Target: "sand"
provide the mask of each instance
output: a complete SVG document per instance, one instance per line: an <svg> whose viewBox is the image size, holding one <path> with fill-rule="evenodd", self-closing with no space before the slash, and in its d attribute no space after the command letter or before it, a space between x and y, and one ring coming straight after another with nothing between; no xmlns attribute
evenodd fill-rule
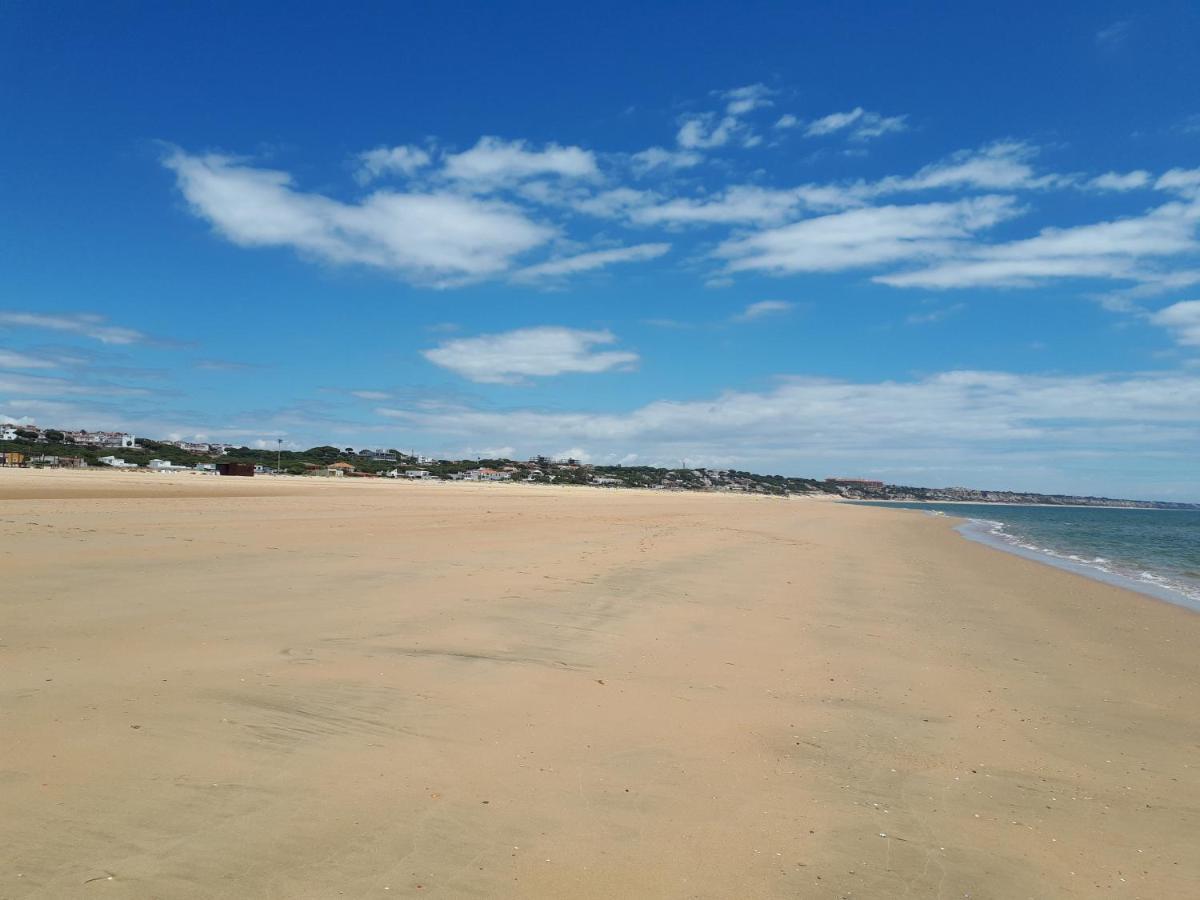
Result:
<svg viewBox="0 0 1200 900"><path fill-rule="evenodd" d="M211 898L457 897L1192 898L1200 893L1200 615L962 540L946 521L906 511L797 500L585 489L0 470L0 897Z"/></svg>

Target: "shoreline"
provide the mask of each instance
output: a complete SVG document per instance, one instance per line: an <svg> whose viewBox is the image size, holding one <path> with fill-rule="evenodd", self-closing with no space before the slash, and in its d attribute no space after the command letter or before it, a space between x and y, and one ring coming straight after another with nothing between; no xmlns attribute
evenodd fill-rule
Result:
<svg viewBox="0 0 1200 900"><path fill-rule="evenodd" d="M252 486L184 477L0 477L0 648L4 662L0 840L8 850L0 894L14 899L74 896L95 880L111 898L390 897L861 897L1193 897L1200 882L1200 785L1193 777L1200 716L1200 619L1175 605L1130 603L1130 592L962 539L949 519L834 503L772 503L737 495L456 484L390 486L338 480Z"/></svg>
<svg viewBox="0 0 1200 900"><path fill-rule="evenodd" d="M1139 595L1185 609L1193 613L1200 613L1200 600L1189 596L1183 590L1161 585L1120 572L1115 572L1081 560L1074 560L1037 549L1032 549L999 537L986 528L989 523L972 519L963 519L962 523L954 527L955 531L967 539L1006 553L1034 561L1053 568L1073 573L1097 582L1117 587Z"/></svg>
<svg viewBox="0 0 1200 900"><path fill-rule="evenodd" d="M1133 510L1167 512L1200 512L1200 506L1179 508L1175 507L1137 506L1090 504L1013 503L994 501L934 500L865 500L836 498L841 502L853 505L894 505L918 503L929 504L986 506L995 507L1040 508L1100 509L1115 510Z"/></svg>
<svg viewBox="0 0 1200 900"><path fill-rule="evenodd" d="M851 504L868 506L885 503L908 504L897 508L936 517L944 517L957 521L954 530L966 539L1005 553L1036 562L1058 570L1070 572L1094 581L1123 589L1142 596L1183 608L1193 613L1200 613L1200 597L1192 595L1190 586L1176 584L1148 569L1145 574L1153 576L1153 580L1120 571L1114 571L1094 561L1080 559L1051 548L1030 547L1019 542L1016 536L1007 531L1007 526L997 521L912 506L918 503L925 504L952 505L952 501L870 501ZM1046 504L1004 504L970 503L959 501L957 505L967 505L979 507L1010 506L1029 508L1057 508ZM1139 509L1127 507L1097 507L1075 506L1070 508ZM1142 511L1165 512L1194 512L1190 510L1156 510L1143 508Z"/></svg>

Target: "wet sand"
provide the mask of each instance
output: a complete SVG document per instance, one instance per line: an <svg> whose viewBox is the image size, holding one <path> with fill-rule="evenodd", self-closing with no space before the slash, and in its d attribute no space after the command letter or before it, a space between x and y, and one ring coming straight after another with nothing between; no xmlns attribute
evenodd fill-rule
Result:
<svg viewBox="0 0 1200 900"><path fill-rule="evenodd" d="M0 470L0 897L211 898L452 897L1195 898L1200 886L1200 615L962 540L945 521L906 511L730 496L509 486Z"/></svg>

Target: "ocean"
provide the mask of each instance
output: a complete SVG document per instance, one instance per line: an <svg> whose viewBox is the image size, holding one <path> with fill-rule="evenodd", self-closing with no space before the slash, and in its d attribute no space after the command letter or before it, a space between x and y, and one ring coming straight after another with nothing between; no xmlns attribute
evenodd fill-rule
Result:
<svg viewBox="0 0 1200 900"><path fill-rule="evenodd" d="M1006 550L1200 611L1200 510L1177 510L930 503L861 503L865 505L908 508L967 519L958 529L967 537Z"/></svg>

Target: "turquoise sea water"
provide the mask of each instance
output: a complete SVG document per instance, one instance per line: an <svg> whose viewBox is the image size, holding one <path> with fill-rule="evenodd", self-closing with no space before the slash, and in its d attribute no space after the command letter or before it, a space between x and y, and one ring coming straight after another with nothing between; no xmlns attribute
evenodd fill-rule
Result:
<svg viewBox="0 0 1200 900"><path fill-rule="evenodd" d="M1200 511L1182 510L1116 509L1089 507L1047 507L982 504L906 503L860 504L908 508L967 519L960 529L966 536L1015 553L1127 587L1200 611Z"/></svg>

